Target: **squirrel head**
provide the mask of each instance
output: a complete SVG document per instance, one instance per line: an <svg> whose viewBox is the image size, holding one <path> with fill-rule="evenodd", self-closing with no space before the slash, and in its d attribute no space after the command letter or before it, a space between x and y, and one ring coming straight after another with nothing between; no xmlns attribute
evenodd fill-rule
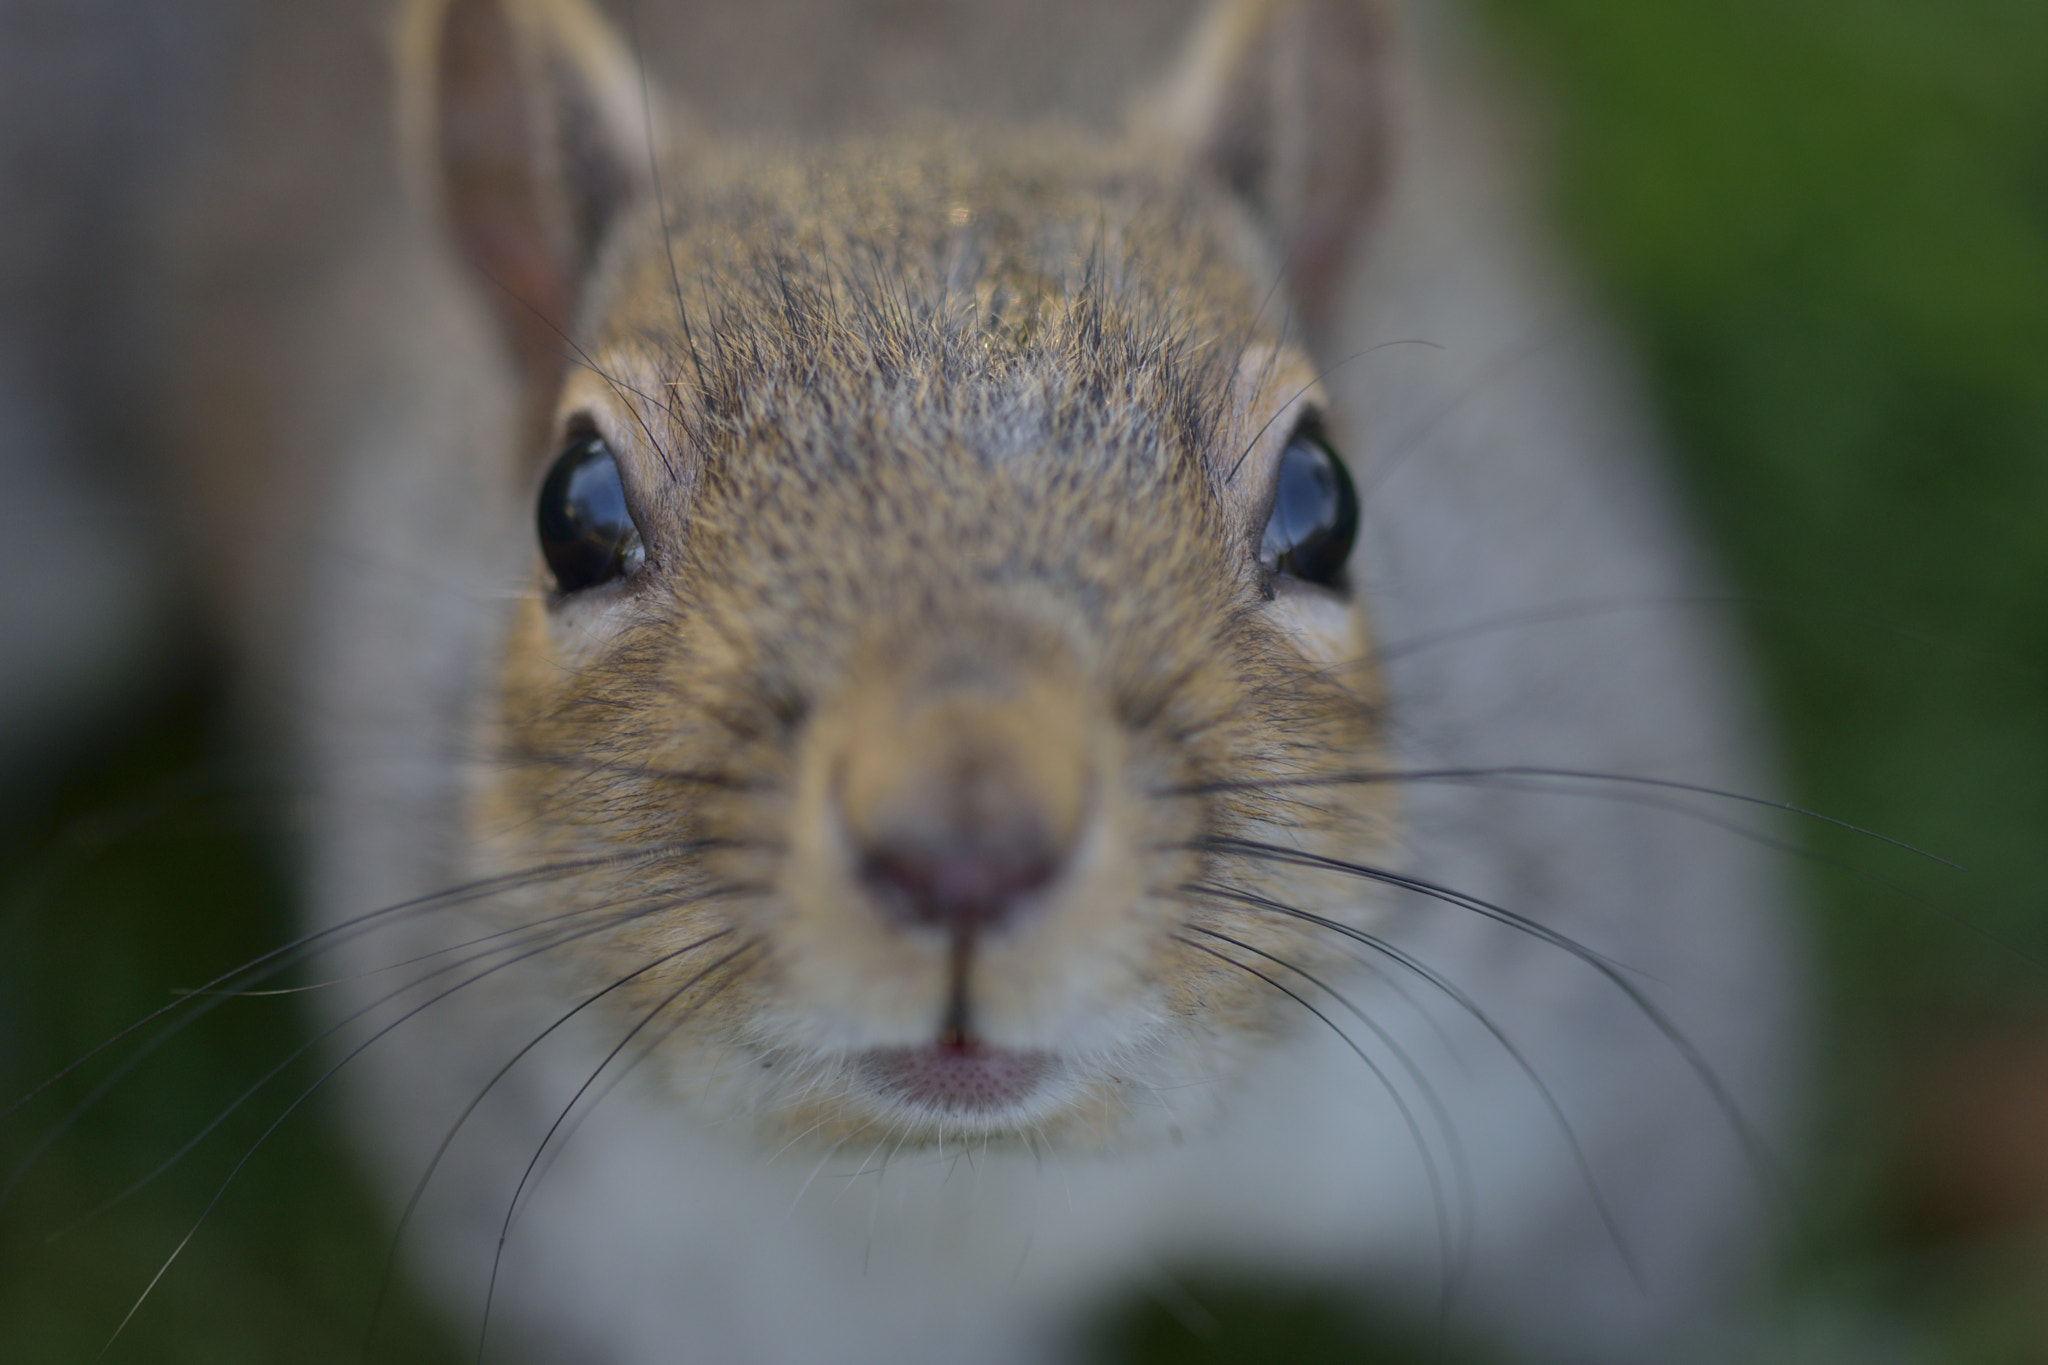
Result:
<svg viewBox="0 0 2048 1365"><path fill-rule="evenodd" d="M1385 131L1382 15L1344 0L1224 3L1119 141L1056 128L926 132L797 148L717 143L657 108L632 58L588 10L559 0L444 0L414 13L408 128L455 247L474 267L530 400L529 443L505 460L538 509L531 591L511 606L473 778L473 836L484 872L544 871L494 906L550 949L679 1086L816 1141L1125 1133L1165 1110L1154 1093L1223 1079L1286 1023L1290 972L1314 972L1333 950L1302 916L1359 921L1357 883L1314 865L1385 846L1392 823L1382 784L1328 782L1369 767L1381 732L1367 634L1344 564L1358 516L1312 356L1380 177ZM1293 851L1293 862L1240 855L1251 844Z"/></svg>

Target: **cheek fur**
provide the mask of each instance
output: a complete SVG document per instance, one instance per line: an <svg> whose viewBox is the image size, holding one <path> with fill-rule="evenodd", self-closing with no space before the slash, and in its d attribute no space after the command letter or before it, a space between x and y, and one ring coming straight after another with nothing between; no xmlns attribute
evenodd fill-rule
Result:
<svg viewBox="0 0 2048 1365"><path fill-rule="evenodd" d="M1314 869L1235 855L1245 843L1349 855L1383 847L1391 815L1377 786L1298 794L1203 789L1217 772L1307 778L1356 767L1374 747L1373 712L1350 668L1362 629L1348 612L1282 600L1250 637L1193 653L1142 709L1119 697L1104 644L1067 636L1057 614L1028 625L959 625L955 641L988 631L985 642L928 658L854 654L813 680L801 721L777 725L758 653L722 624L641 620L595 647L532 600L516 608L472 807L483 874L592 858L602 864L538 891L500 897L495 915L510 928L570 920L580 928L558 971L622 1022L665 1013L678 1018L658 1044L671 1077L708 1076L734 1057L763 1059L716 1093L773 1128L841 1135L889 1107L867 1058L961 1042L996 1055L1048 1059L1060 1080L1033 1095L1032 1124L1087 1120L1098 1135L1121 1087L1174 1085L1187 1071L1228 1072L1215 1038L1260 1039L1291 1025L1259 961L1326 968L1332 945L1268 905L1354 924L1369 913L1354 883ZM942 854L1022 819L1062 830L1044 882L985 922L908 912L871 873L877 847L934 837ZM694 947L716 939L746 953L711 989L698 984ZM992 799L1005 817L960 814ZM684 1013L671 997L704 995Z"/></svg>

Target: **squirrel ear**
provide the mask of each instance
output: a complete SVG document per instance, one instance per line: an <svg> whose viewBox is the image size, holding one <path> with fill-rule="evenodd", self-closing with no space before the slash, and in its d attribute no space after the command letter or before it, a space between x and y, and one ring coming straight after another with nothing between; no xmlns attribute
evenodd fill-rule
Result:
<svg viewBox="0 0 2048 1365"><path fill-rule="evenodd" d="M495 314L534 393L547 392L558 378L578 297L606 229L623 206L646 191L651 155L647 130L661 125L636 63L595 11L579 0L423 0L411 7L403 37L402 68L407 74L399 125L409 145L407 158L429 202L437 202L457 248L481 275Z"/></svg>
<svg viewBox="0 0 2048 1365"><path fill-rule="evenodd" d="M1352 246L1384 180L1390 137L1389 19L1381 0L1215 0L1176 71L1136 112L1139 131L1166 140L1243 202L1282 254L1293 303L1312 334L1329 324Z"/></svg>

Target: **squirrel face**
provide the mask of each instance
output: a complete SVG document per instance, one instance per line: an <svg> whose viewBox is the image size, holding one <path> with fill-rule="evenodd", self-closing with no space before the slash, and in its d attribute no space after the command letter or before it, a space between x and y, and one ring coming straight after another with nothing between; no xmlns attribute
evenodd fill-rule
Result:
<svg viewBox="0 0 2048 1365"><path fill-rule="evenodd" d="M660 176L639 172L629 119L607 150L604 82L624 65L580 10L457 2L437 12L440 173L457 240L508 296L498 302L535 396L535 451L518 470L540 504L532 591L515 610L472 784L473 834L485 875L572 868L496 903L496 913L580 939L574 986L599 993L682 1088L715 1092L771 1128L826 1140L1118 1134L1159 1106L1152 1092L1226 1074L1287 1018L1261 956L1311 969L1334 951L1301 915L1358 921L1361 893L1313 862L1385 847L1390 813L1372 785L1328 785L1370 763L1378 731L1364 631L1343 577L1356 496L1321 431L1322 394L1298 336L1329 282L1331 214L1367 192L1371 166L1301 160L1284 184L1219 99L1279 99L1240 74L1292 56L1312 96L1323 9L1368 57L1377 31L1343 5L1228 8L1163 108L1230 134L1135 137L1119 148L1056 131L971 141L941 133L785 155L695 147ZM1232 856L1254 842L1303 855L1292 862ZM1367 163L1364 141L1324 152Z"/></svg>
<svg viewBox="0 0 2048 1365"><path fill-rule="evenodd" d="M1383 844L1385 813L1366 792L1273 794L1272 779L1332 777L1369 761L1377 730L1363 636L1338 569L1313 582L1270 541L1292 508L1277 505L1284 458L1328 461L1334 519L1344 474L1311 440L1319 392L1202 193L1065 142L974 154L937 139L906 152L852 144L776 172L700 167L672 205L626 227L593 287L593 320L552 422L567 460L612 462L639 549L605 580L535 560L534 592L516 610L476 801L487 872L604 857L608 864L515 902L529 919L596 907L584 974L660 1035L677 1068L754 1074L745 1103L776 1126L838 1140L866 1128L921 1137L1120 1127L1147 1090L1217 1071L1217 1033L1256 1040L1278 1022L1286 998L1226 957L1316 962L1328 949L1260 906L1271 874L1231 861L1230 840L1261 839L1335 857ZM1356 918L1356 894L1297 871L1281 899L1313 913Z"/></svg>

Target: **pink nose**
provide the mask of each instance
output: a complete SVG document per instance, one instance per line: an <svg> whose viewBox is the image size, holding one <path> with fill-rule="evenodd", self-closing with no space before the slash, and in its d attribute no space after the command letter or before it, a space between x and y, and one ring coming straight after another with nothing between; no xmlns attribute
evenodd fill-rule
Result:
<svg viewBox="0 0 2048 1365"><path fill-rule="evenodd" d="M978 934L1015 927L1020 918L1046 903L1077 847L1095 801L1094 748L1075 701L1075 683L1042 667L996 661L909 670L908 678L886 674L852 708L831 788L855 880L875 912L900 926L943 932L963 947Z"/></svg>
<svg viewBox="0 0 2048 1365"><path fill-rule="evenodd" d="M1042 821L1019 817L989 825L969 825L944 832L884 834L862 850L859 876L883 913L905 924L951 932L978 932L1006 927L1036 902L1039 893L1058 876L1064 854L1044 836Z"/></svg>

